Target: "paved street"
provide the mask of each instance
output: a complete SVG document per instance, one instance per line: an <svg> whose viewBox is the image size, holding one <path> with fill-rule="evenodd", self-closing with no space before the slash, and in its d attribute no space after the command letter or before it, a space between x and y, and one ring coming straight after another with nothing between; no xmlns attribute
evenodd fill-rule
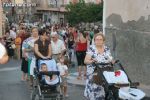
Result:
<svg viewBox="0 0 150 100"><path fill-rule="evenodd" d="M0 65L0 100L30 100L30 93L29 84L26 82L21 81L21 76L20 65L21 61L11 60L10 60L8 64L4 65ZM69 93L69 97L64 100L84 100L83 94L84 88L85 80L79 81L77 79L75 83L75 77L76 73L75 74L70 76L68 81L69 83L69 90L68 88ZM149 97L149 89L145 89L147 88L145 86L144 90L147 94ZM75 70L75 68L71 68L70 72L72 72L72 74ZM150 98L147 98L143 100L150 100ZM73 80L70 79L71 77L74 78Z"/></svg>
<svg viewBox="0 0 150 100"><path fill-rule="evenodd" d="M0 65L1 66L0 71L0 81L1 79L0 88L0 100L27 100L31 99L29 97L30 93L26 83L21 81L20 78L21 80L20 76L21 76L19 65L21 63L14 61L10 61L8 64L4 65Z"/></svg>
<svg viewBox="0 0 150 100"><path fill-rule="evenodd" d="M30 100L30 93L29 84L26 83L28 82L23 82L19 79L21 79L20 62L18 62L15 60L11 60L8 64L4 65L0 65L0 100ZM65 100L84 100L83 94L84 88L83 86L71 85L71 84L67 87L69 87L69 97Z"/></svg>

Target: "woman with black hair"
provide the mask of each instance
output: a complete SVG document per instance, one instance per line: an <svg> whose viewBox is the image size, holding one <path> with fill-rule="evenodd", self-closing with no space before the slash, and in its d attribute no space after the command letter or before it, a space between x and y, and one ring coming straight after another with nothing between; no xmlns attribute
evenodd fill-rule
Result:
<svg viewBox="0 0 150 100"><path fill-rule="evenodd" d="M14 43L13 38L10 37L10 32L8 31L6 31L6 34L4 35L6 35L4 39L6 44L5 47L6 45L7 52L9 57L13 57L14 55L14 50L15 48L13 46Z"/></svg>
<svg viewBox="0 0 150 100"><path fill-rule="evenodd" d="M40 37L37 41L36 40L34 45L35 55L38 60L39 59L44 59L51 58L51 45L50 40L48 40L47 34L46 30L43 30L43 28L39 33Z"/></svg>

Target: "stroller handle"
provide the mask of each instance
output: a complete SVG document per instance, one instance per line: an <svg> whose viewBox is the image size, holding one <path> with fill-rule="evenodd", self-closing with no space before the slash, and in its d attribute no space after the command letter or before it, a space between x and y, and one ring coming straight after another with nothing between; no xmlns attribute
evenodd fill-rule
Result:
<svg viewBox="0 0 150 100"><path fill-rule="evenodd" d="M45 72L39 72L39 74L44 75L48 75L49 76L54 75L58 75L59 77L60 73L59 71L47 71Z"/></svg>
<svg viewBox="0 0 150 100"><path fill-rule="evenodd" d="M129 83L123 84L119 83L121 84L117 83L113 85L118 88L125 87L130 87L128 86L132 87L136 87L140 85L140 83L139 82L135 82L133 83Z"/></svg>
<svg viewBox="0 0 150 100"><path fill-rule="evenodd" d="M93 65L100 68L106 67L110 66L111 67L114 65L110 62L111 63L101 63L93 62L92 65Z"/></svg>
<svg viewBox="0 0 150 100"><path fill-rule="evenodd" d="M37 59L40 60L51 60L53 58L39 58L41 59Z"/></svg>

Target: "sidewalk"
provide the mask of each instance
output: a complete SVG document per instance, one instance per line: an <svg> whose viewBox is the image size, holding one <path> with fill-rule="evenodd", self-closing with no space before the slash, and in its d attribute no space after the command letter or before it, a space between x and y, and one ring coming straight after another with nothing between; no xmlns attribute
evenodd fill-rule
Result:
<svg viewBox="0 0 150 100"><path fill-rule="evenodd" d="M75 68L77 67L74 68L70 68L70 69L69 73L70 71L68 78L68 82L69 84L76 85L84 87L85 85L85 81L86 81L83 77L82 80L79 80L77 79L78 73L77 73ZM146 97L150 97L150 85L147 85L140 83L140 86L138 88L142 90L142 91L146 93Z"/></svg>
<svg viewBox="0 0 150 100"><path fill-rule="evenodd" d="M79 80L77 79L78 73L76 72L72 73L70 73L68 77L68 83L76 85L85 86L85 80L83 76L82 79L83 80Z"/></svg>

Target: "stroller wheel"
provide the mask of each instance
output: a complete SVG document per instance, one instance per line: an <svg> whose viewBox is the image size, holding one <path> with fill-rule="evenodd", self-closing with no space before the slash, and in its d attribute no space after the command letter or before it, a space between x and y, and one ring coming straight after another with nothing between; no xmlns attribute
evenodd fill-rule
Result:
<svg viewBox="0 0 150 100"><path fill-rule="evenodd" d="M61 94L57 96L56 100L63 100L63 94L62 96Z"/></svg>
<svg viewBox="0 0 150 100"><path fill-rule="evenodd" d="M35 100L36 93L37 95L36 89L33 89L31 92L31 96L30 94L31 100Z"/></svg>
<svg viewBox="0 0 150 100"><path fill-rule="evenodd" d="M106 96L106 100L116 100L114 96L113 97L113 93L109 92Z"/></svg>
<svg viewBox="0 0 150 100"><path fill-rule="evenodd" d="M44 96L43 95L39 96L37 93L35 96L35 99L33 100L44 100Z"/></svg>

